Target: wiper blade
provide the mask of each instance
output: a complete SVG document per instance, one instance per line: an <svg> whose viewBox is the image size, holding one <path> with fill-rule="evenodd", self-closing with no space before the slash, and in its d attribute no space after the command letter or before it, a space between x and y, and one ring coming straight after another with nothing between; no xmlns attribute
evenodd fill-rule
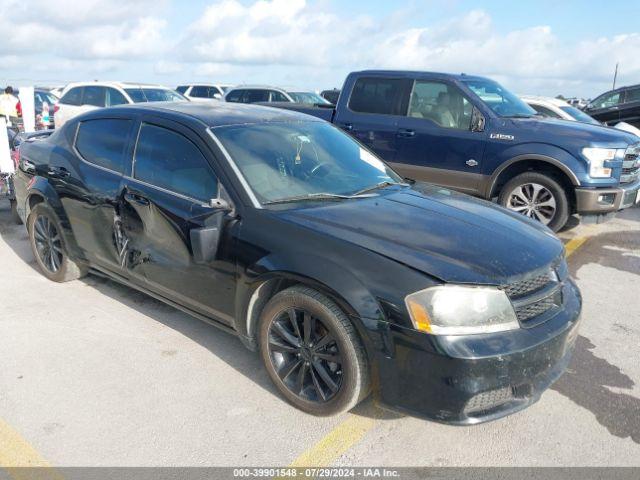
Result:
<svg viewBox="0 0 640 480"><path fill-rule="evenodd" d="M534 116L535 115L519 114L516 114L512 115L507 115L504 117L509 118L533 118Z"/></svg>
<svg viewBox="0 0 640 480"><path fill-rule="evenodd" d="M273 204L295 202L301 201L314 200L331 200L350 199L356 197L352 195L345 195L329 193L313 193L309 194L287 197L280 199L273 200L262 203L266 205Z"/></svg>
<svg viewBox="0 0 640 480"><path fill-rule="evenodd" d="M380 189L389 186L399 185L400 186L409 186L409 184L405 183L396 182L390 181L384 181L372 186L365 188L354 193L353 196L358 196L374 190Z"/></svg>

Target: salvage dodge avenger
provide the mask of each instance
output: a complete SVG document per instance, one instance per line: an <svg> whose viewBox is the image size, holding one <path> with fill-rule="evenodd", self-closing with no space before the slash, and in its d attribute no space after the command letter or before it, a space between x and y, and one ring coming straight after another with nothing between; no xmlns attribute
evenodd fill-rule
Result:
<svg viewBox="0 0 640 480"><path fill-rule="evenodd" d="M68 281L90 273L103 275L144 292L238 336L248 348L259 350L269 376L283 396L299 409L319 416L348 411L371 392L383 406L446 423L468 424L494 419L529 406L563 373L573 349L581 305L579 290L569 277L562 244L544 225L485 201L418 182L408 183L357 141L329 123L295 112L256 106L222 104L214 109L190 102L125 106L93 111L74 118L47 139L27 142L22 147L16 186L18 212L27 225L33 253L44 276L56 282Z"/></svg>

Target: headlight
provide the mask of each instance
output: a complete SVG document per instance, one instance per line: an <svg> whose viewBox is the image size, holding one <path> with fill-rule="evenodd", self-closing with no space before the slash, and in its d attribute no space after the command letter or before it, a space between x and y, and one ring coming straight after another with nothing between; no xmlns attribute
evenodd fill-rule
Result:
<svg viewBox="0 0 640 480"><path fill-rule="evenodd" d="M472 287L448 285L429 288L409 295L404 299L415 329L437 335L458 335L488 333L516 329L520 327L513 307L505 292L493 287Z"/></svg>
<svg viewBox="0 0 640 480"><path fill-rule="evenodd" d="M624 157L625 149L598 148L597 147L582 148L582 153L589 162L590 165L589 174L592 178L607 178L611 177L612 169L608 167L604 167L605 162Z"/></svg>

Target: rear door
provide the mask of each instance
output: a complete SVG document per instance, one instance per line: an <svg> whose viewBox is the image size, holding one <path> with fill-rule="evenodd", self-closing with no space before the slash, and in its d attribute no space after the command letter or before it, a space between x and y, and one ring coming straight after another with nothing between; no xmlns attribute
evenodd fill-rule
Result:
<svg viewBox="0 0 640 480"><path fill-rule="evenodd" d="M406 113L411 89L412 81L406 78L380 77L361 77L356 80L345 108L341 109L337 118L336 125L353 135L358 140L367 146L385 160L391 162L395 160L396 148L396 136L399 126L399 122Z"/></svg>
<svg viewBox="0 0 640 480"><path fill-rule="evenodd" d="M122 274L122 252L114 234L114 229L119 221L119 211L118 204L123 174L127 160L132 154L134 120L124 116L111 116L79 122L70 140L73 146L71 150L57 149L52 153L48 173L49 179L58 193L72 228L77 243L90 261L115 273Z"/></svg>
<svg viewBox="0 0 640 480"><path fill-rule="evenodd" d="M125 264L132 280L162 296L202 314L215 317L228 323L232 322L235 281L235 263L229 260L228 251L223 244L217 256L204 260L197 255L197 237L221 234L226 238L235 223L227 224L225 211L212 207L210 201L218 195L218 177L208 158L212 154L199 137L188 128L167 120L150 116L141 119L131 174L125 178L122 202L122 217L123 235L127 244Z"/></svg>
<svg viewBox="0 0 640 480"><path fill-rule="evenodd" d="M620 106L620 120L628 123L637 127L640 127L640 86L637 86L626 89L623 102Z"/></svg>
<svg viewBox="0 0 640 480"><path fill-rule="evenodd" d="M471 124L473 105L466 95L453 83L442 81L416 80L413 87L407 115L398 121L397 152L393 165L404 176L453 188L470 193L477 193L481 184L481 166L486 139L486 132L471 132Z"/></svg>
<svg viewBox="0 0 640 480"><path fill-rule="evenodd" d="M614 125L620 121L620 105L623 100L623 90L608 92L593 100L585 109L587 113L601 122L611 125Z"/></svg>

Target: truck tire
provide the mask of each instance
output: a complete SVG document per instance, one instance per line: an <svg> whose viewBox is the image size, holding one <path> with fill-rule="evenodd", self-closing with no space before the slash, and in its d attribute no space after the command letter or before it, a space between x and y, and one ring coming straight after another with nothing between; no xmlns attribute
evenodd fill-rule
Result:
<svg viewBox="0 0 640 480"><path fill-rule="evenodd" d="M537 172L525 172L508 181L501 189L498 201L504 207L539 221L555 232L559 231L567 222L570 212L568 195L565 189L556 178L551 175Z"/></svg>
<svg viewBox="0 0 640 480"><path fill-rule="evenodd" d="M316 290L302 286L295 286L277 293L267 304L260 315L259 332L259 344L262 358L268 373L276 387L291 404L308 413L319 416L335 415L350 410L369 394L369 368L364 348L352 324L345 314L336 304Z"/></svg>
<svg viewBox="0 0 640 480"><path fill-rule="evenodd" d="M32 209L27 221L27 227L32 251L41 272L48 279L57 282L65 282L81 278L87 274L87 269L84 265L74 262L68 255L60 224L53 210L46 203L39 203Z"/></svg>
<svg viewBox="0 0 640 480"><path fill-rule="evenodd" d="M11 219L15 224L20 225L23 223L17 212L17 204L16 200L10 200L11 215Z"/></svg>

